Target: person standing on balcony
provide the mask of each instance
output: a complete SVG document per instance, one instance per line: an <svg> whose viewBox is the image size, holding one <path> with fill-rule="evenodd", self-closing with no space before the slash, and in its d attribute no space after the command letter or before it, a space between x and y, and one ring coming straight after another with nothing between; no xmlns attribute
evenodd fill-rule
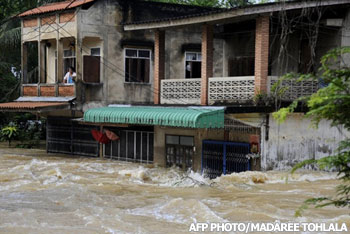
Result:
<svg viewBox="0 0 350 234"><path fill-rule="evenodd" d="M69 67L68 71L65 76L64 79L64 83L71 84L73 84L76 77L76 74L73 67Z"/></svg>

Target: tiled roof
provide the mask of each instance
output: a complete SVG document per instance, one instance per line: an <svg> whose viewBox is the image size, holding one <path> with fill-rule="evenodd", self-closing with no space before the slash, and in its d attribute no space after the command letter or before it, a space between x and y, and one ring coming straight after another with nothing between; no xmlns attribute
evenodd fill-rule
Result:
<svg viewBox="0 0 350 234"><path fill-rule="evenodd" d="M5 110L3 109L10 110L35 110L43 108L59 106L65 106L69 104L70 103L64 102L10 102L8 103L0 103L0 110Z"/></svg>
<svg viewBox="0 0 350 234"><path fill-rule="evenodd" d="M24 12L18 15L21 17L39 14L53 12L55 11L69 9L77 7L82 5L88 3L95 1L96 0L69 0L71 1L66 1L54 3L49 4L38 7Z"/></svg>

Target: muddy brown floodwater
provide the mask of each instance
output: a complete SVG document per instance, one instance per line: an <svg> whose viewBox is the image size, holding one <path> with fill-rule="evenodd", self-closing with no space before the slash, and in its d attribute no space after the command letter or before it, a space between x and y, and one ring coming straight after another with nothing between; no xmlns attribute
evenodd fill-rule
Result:
<svg viewBox="0 0 350 234"><path fill-rule="evenodd" d="M301 218L294 218L294 212L305 199L316 196L331 195L338 183L335 179L336 175L331 173L305 171L296 174L285 181L286 172L248 172L223 176L214 180L205 179L199 174L191 172L185 173L175 169L153 168L146 165L90 158L77 158L47 155L43 150L0 149L0 233L140 233L188 233L191 222L263 222L279 220L283 222L334 222L350 224L349 210L330 207L307 210Z"/></svg>

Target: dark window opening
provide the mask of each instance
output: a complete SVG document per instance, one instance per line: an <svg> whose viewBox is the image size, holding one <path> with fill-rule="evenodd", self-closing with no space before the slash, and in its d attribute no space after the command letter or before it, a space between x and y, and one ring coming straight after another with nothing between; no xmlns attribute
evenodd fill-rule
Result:
<svg viewBox="0 0 350 234"><path fill-rule="evenodd" d="M150 79L150 64L151 52L150 50L138 49L125 49L125 82L147 83L149 83Z"/></svg>
<svg viewBox="0 0 350 234"><path fill-rule="evenodd" d="M63 73L64 75L68 72L69 68L69 67L73 67L75 71L76 65L76 58L75 51L70 49L68 50L64 50L63 59Z"/></svg>
<svg viewBox="0 0 350 234"><path fill-rule="evenodd" d="M185 61L186 59L185 66L185 78L201 78L201 62L202 58L201 57L201 53L197 52L186 52L185 55Z"/></svg>
<svg viewBox="0 0 350 234"><path fill-rule="evenodd" d="M253 56L244 56L240 57L237 57L229 59L228 66L229 72L229 76L254 76L255 62L255 57Z"/></svg>
<svg viewBox="0 0 350 234"><path fill-rule="evenodd" d="M312 64L312 59L310 43L308 39L304 39L301 41L300 48L300 56L298 70L299 73L310 73L314 72L314 64Z"/></svg>

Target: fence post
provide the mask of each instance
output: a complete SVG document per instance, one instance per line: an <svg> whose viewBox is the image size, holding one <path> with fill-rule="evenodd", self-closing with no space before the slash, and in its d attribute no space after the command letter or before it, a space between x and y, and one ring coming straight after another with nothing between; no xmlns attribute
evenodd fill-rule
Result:
<svg viewBox="0 0 350 234"><path fill-rule="evenodd" d="M226 143L223 143L223 174L226 175Z"/></svg>

